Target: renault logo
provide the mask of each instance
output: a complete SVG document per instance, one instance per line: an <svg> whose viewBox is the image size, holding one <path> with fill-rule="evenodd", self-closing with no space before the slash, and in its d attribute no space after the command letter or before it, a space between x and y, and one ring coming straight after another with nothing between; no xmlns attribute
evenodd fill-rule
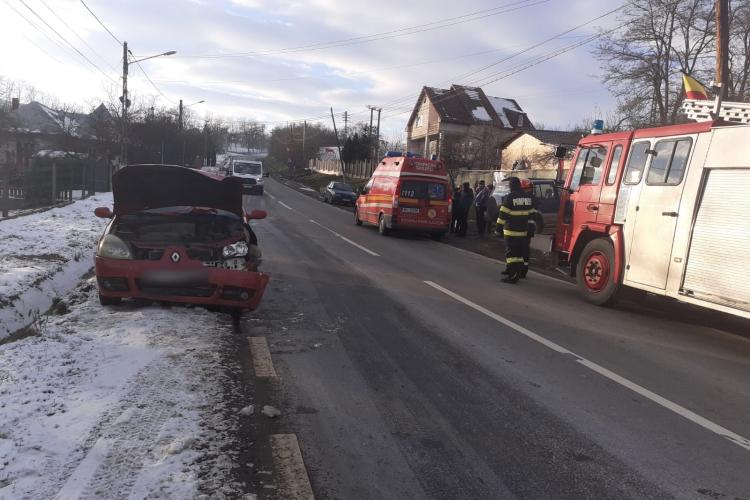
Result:
<svg viewBox="0 0 750 500"><path fill-rule="evenodd" d="M180 255L177 251L173 251L170 257L173 263L178 263L180 260Z"/></svg>

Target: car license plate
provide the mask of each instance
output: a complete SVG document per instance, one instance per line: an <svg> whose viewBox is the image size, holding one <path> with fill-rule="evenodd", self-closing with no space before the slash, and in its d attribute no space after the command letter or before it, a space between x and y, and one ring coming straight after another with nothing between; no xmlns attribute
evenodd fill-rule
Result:
<svg viewBox="0 0 750 500"><path fill-rule="evenodd" d="M402 208L402 213L418 214L420 213L420 209L418 208Z"/></svg>

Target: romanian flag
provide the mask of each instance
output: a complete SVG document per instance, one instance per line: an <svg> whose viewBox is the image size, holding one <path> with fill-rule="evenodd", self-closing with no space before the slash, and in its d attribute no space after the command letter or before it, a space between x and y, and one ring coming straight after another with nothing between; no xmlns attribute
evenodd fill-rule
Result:
<svg viewBox="0 0 750 500"><path fill-rule="evenodd" d="M687 100L688 99L703 100L707 100L708 96L706 91L703 85L698 81L692 77L686 74L683 74L683 83Z"/></svg>

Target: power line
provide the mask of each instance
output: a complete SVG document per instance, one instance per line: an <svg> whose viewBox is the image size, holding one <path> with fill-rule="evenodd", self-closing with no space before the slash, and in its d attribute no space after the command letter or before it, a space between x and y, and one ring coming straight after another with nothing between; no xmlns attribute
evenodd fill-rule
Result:
<svg viewBox="0 0 750 500"><path fill-rule="evenodd" d="M72 33L94 54L103 62L108 66L114 71L117 71L109 62L90 45L74 30L49 6L45 0L40 0L43 5Z"/></svg>
<svg viewBox="0 0 750 500"><path fill-rule="evenodd" d="M549 2L551 0L520 0L489 9L477 11L459 16L450 17L424 24L378 33L327 42L321 42L266 51L254 52L243 52L210 54L184 55L178 57L193 58L256 57L292 53L297 52L321 50L364 43L420 33L457 25L498 15Z"/></svg>
<svg viewBox="0 0 750 500"><path fill-rule="evenodd" d="M95 68L103 75L114 83L118 82L105 72L97 65L93 62L84 54L73 45L55 29L43 18L23 0L18 0L45 25L52 31L68 46L78 54L91 65Z"/></svg>
<svg viewBox="0 0 750 500"><path fill-rule="evenodd" d="M455 76L448 80L444 80L438 84L444 84L445 82L456 81L480 73L489 68L502 63L562 37L605 17L609 16L625 7L626 3L619 7L609 11L576 26L544 40L536 43L522 50L509 55L491 64L476 69L472 71ZM419 97L412 94L386 102L383 107L387 109L390 108L397 108L401 106L399 103L412 101ZM439 102L440 98L435 101ZM444 99L451 97L447 96Z"/></svg>
<svg viewBox="0 0 750 500"><path fill-rule="evenodd" d="M153 82L140 63L140 61L135 61L137 65L145 77L152 86L164 99L173 104L177 104L173 100L166 96L157 85ZM132 55L132 52L128 52Z"/></svg>
<svg viewBox="0 0 750 500"><path fill-rule="evenodd" d="M113 34L101 20L88 6L84 1L85 0L80 0L81 3L86 9L98 22L112 38L116 41L118 45L123 46L122 42Z"/></svg>

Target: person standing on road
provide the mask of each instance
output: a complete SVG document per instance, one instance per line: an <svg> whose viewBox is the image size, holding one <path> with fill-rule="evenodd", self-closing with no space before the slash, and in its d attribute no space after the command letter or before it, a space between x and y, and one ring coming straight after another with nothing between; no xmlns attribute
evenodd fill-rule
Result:
<svg viewBox="0 0 750 500"><path fill-rule="evenodd" d="M465 237L467 230L469 212L473 204L474 199L474 195L469 183L470 182L464 182L460 196L458 221L457 234L460 237Z"/></svg>
<svg viewBox="0 0 750 500"><path fill-rule="evenodd" d="M528 240L529 221L533 208L533 202L531 194L523 190L520 179L516 177L509 177L510 193L504 198L497 221L498 229L502 228L506 247L506 276L502 281L506 283L516 284L521 277L522 272L526 270L524 255L525 251L525 246Z"/></svg>
<svg viewBox="0 0 750 500"><path fill-rule="evenodd" d="M494 229L494 224L497 219L499 214L498 210L498 206L496 198L491 195L494 191L494 185L491 184L487 186L487 199L485 215L485 219L487 228L487 232L491 233Z"/></svg>
<svg viewBox="0 0 750 500"><path fill-rule="evenodd" d="M454 186L452 191L451 210L451 218L450 233L457 233L458 231L460 210L461 193L461 189Z"/></svg>
<svg viewBox="0 0 750 500"><path fill-rule="evenodd" d="M487 188L485 186L485 181L480 179L477 189L474 204L476 216L477 232L480 237L484 235L486 227L485 215L487 206L487 199L489 195Z"/></svg>

